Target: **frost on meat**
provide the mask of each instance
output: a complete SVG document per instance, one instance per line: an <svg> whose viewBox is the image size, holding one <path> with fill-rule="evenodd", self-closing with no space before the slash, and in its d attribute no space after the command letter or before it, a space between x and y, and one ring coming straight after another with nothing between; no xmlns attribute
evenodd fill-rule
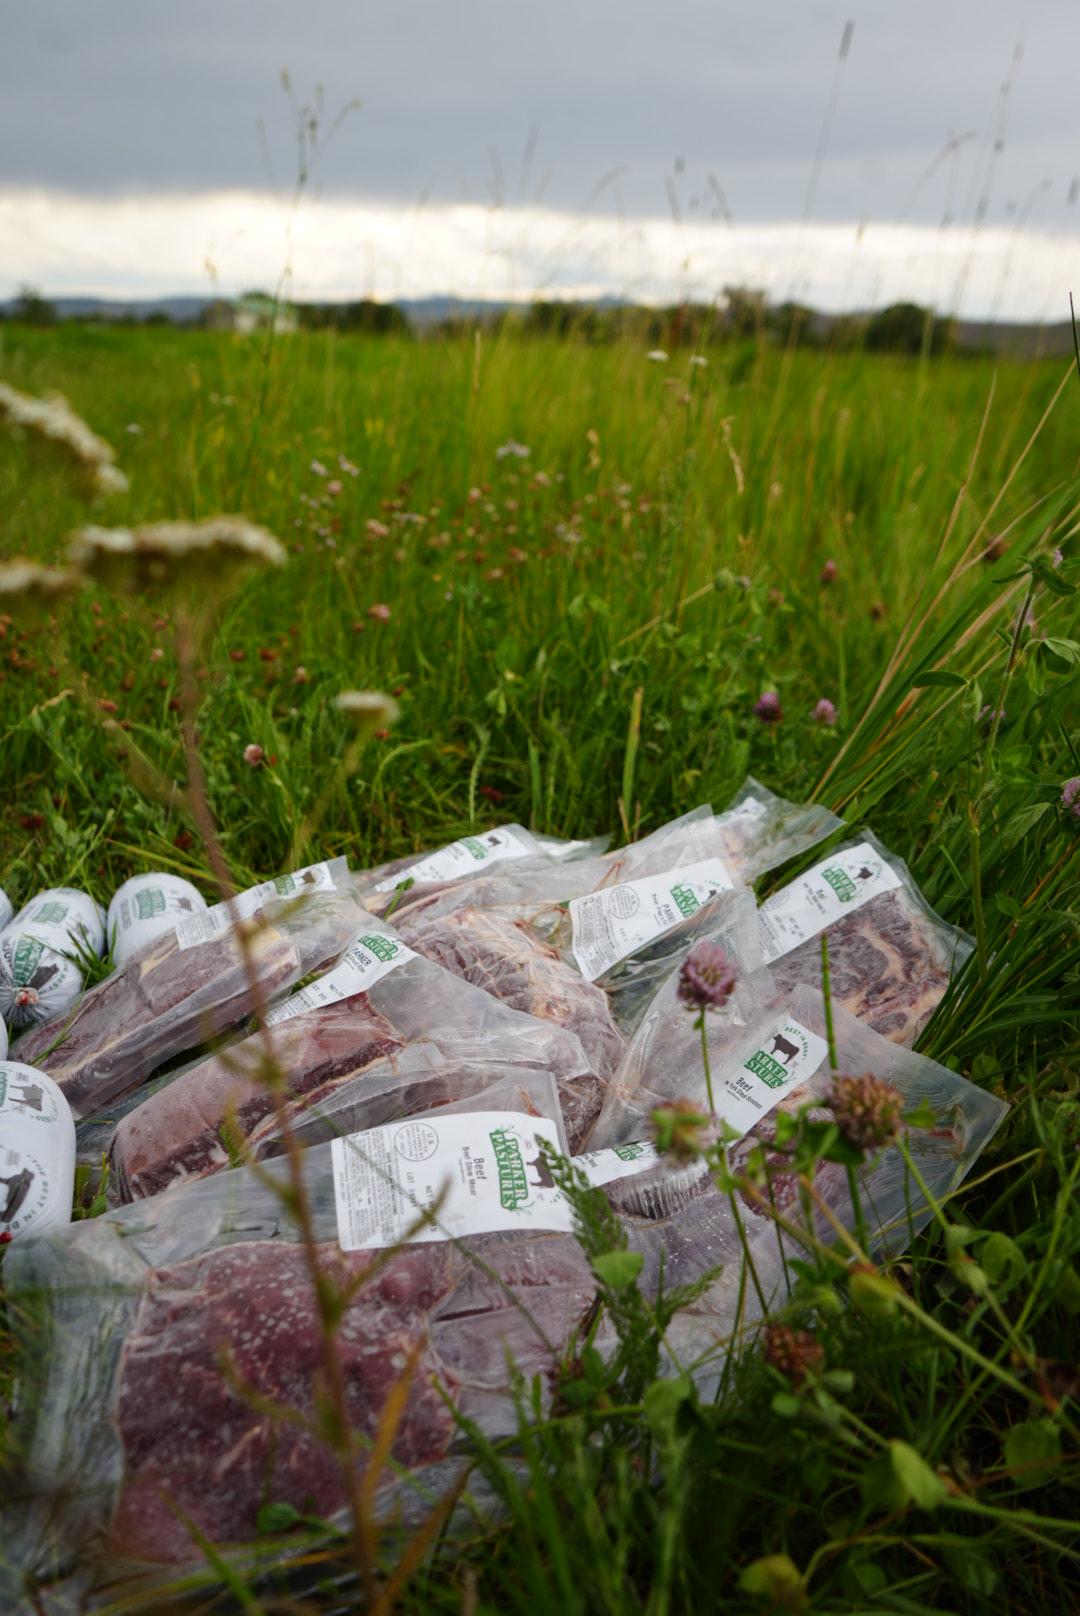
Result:
<svg viewBox="0 0 1080 1616"><path fill-rule="evenodd" d="M831 997L844 1009L895 1042L910 1047L942 999L949 982L951 962L932 922L900 888L878 895L827 928ZM816 935L769 964L778 991L782 993L800 983L821 989L821 939Z"/></svg>
<svg viewBox="0 0 1080 1616"><path fill-rule="evenodd" d="M559 1025L578 1035L594 1075L577 1083L568 1109L566 1090L562 1089L564 1118L572 1153L581 1147L600 1109L606 1088L624 1053L626 1043L613 1022L607 996L532 934L525 923L492 910L464 909L430 920L402 918L400 929L416 951L516 1009Z"/></svg>
<svg viewBox="0 0 1080 1616"><path fill-rule="evenodd" d="M126 1472L109 1540L113 1552L138 1560L179 1563L198 1553L184 1518L217 1543L248 1541L257 1534L260 1507L270 1500L328 1517L346 1504L339 1462L318 1436L323 1346L310 1275L300 1246L280 1241L243 1242L149 1274L120 1362L114 1414ZM351 1296L336 1333L351 1428L362 1437L375 1438L388 1397L416 1353L405 1408L394 1438L392 1458L410 1469L430 1464L446 1456L456 1427L436 1380L463 1413L480 1416L487 1399L505 1394L508 1349L526 1377L554 1369L556 1352L592 1300L593 1282L585 1260L570 1237L509 1235L482 1240L485 1272L473 1267L449 1244L419 1246L396 1253ZM343 1289L365 1272L371 1254L344 1255L329 1243L318 1248L323 1270Z"/></svg>
<svg viewBox="0 0 1080 1616"><path fill-rule="evenodd" d="M283 1078L290 1112L325 1095L330 1089L404 1047L390 1023L373 1009L365 992L333 1004L304 1012L274 1030L269 1046L258 1033L233 1048L211 1057L147 1099L120 1122L109 1155L124 1201L154 1194L183 1179L203 1176L228 1164L227 1134L245 1139L274 1109L270 1086L260 1069L270 1054Z"/></svg>

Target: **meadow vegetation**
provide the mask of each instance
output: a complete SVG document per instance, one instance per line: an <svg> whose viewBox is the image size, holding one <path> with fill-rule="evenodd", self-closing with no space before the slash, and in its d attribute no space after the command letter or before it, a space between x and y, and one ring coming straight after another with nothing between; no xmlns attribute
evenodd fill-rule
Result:
<svg viewBox="0 0 1080 1616"><path fill-rule="evenodd" d="M345 854L359 867L509 819L557 834L635 836L708 799L721 808L749 771L792 799L816 797L907 859L930 903L979 942L918 1047L1011 1102L1009 1119L967 1184L879 1284L853 1286L825 1252L808 1258L797 1301L778 1324L814 1334L810 1364L743 1342L714 1402L657 1369L658 1320L606 1288L623 1344L617 1363L576 1362L551 1416L531 1421L525 1386L521 1438L497 1451L476 1438L477 1480L501 1501L501 1525L456 1520L435 1565L421 1556L394 1596L415 1611L1069 1610L1080 1582L1080 1268L1078 1039L1080 818L1062 787L1080 773L1075 519L1080 491L1079 379L1063 364L788 350L748 340L652 359L641 344L470 331L444 342L306 332L276 340L204 331L0 326L0 379L33 395L57 389L116 451L131 490L93 497L61 450L0 435L0 552L62 562L66 535L89 519L111 526L240 511L286 543L288 566L252 580L222 613L198 671L200 751L224 852L240 885L308 856ZM17 904L45 883L84 885L102 899L137 868L171 868L213 889L186 797L171 624L140 603L89 590L49 622L0 615L0 740L6 801L0 824L0 881ZM176 1608L201 1608L224 1577L230 1609L354 1608L333 1540L316 1524L285 1572L239 1583L216 1563L176 1595ZM355 774L335 773L350 733L333 695L369 687L394 694L401 718L367 745ZM281 1515L266 1519L269 1536L303 1527Z"/></svg>

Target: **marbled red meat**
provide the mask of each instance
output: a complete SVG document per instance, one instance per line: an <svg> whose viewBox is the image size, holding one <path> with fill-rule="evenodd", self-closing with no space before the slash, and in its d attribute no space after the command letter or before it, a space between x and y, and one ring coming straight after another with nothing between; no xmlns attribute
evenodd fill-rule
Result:
<svg viewBox="0 0 1080 1616"><path fill-rule="evenodd" d="M625 1041L613 1022L608 997L532 933L524 921L493 910L463 909L432 919L402 917L400 929L414 949L475 986L480 987L520 1011L562 1026L577 1035L589 1061L590 1075L562 1087L564 1120L572 1153L580 1148L599 1112L607 1086L625 1052Z"/></svg>
<svg viewBox="0 0 1080 1616"><path fill-rule="evenodd" d="M109 1156L122 1199L131 1200L158 1193L176 1182L205 1175L229 1164L226 1134L233 1145L250 1136L274 1109L269 1085L258 1075L268 1052L263 1035L256 1033L232 1048L210 1058L175 1079L125 1116L117 1127ZM338 1085L404 1047L391 1024L373 1009L365 992L331 1004L303 1012L272 1030L272 1048L290 1100L289 1113L325 1097Z"/></svg>
<svg viewBox="0 0 1080 1616"><path fill-rule="evenodd" d="M827 927L831 995L833 1002L896 1043L911 1047L943 996L949 983L951 962L929 920L900 888L875 897ZM769 964L777 989L782 993L800 983L821 989L821 938L816 935Z"/></svg>
<svg viewBox="0 0 1080 1616"><path fill-rule="evenodd" d="M268 1410L267 1402L318 1424L323 1345L303 1249L285 1241L242 1242L150 1274L120 1359L114 1416L123 1451L124 1477L109 1539L113 1552L137 1560L180 1563L196 1553L184 1516L215 1543L245 1541L255 1536L260 1506L273 1500L328 1517L346 1504L343 1475L330 1449L309 1430ZM457 1427L435 1381L465 1412L506 1393L508 1350L525 1376L548 1373L593 1296L592 1273L573 1240L565 1235L484 1236L474 1242L486 1266L480 1271L449 1243L421 1244L393 1254L350 1298L336 1334L351 1428L362 1437L374 1438L387 1400L414 1352L416 1363L392 1452L397 1463L416 1469L445 1457ZM322 1267L342 1288L360 1276L377 1253L343 1254L330 1243L318 1247ZM364 1468L364 1449L358 1443L357 1467Z"/></svg>
<svg viewBox="0 0 1080 1616"><path fill-rule="evenodd" d="M236 1023L257 1008L250 976L253 969L260 995L266 1000L296 979L303 967L296 945L280 932L268 927L254 935L250 968L230 934L187 950L180 949L172 932L84 995L75 1011L33 1030L18 1043L18 1058L47 1072L63 1090L77 1119L134 1087L161 1062Z"/></svg>

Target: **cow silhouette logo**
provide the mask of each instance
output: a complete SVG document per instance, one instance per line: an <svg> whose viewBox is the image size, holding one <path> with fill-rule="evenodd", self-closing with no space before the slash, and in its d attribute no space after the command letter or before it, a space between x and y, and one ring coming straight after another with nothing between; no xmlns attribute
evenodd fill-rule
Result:
<svg viewBox="0 0 1080 1616"><path fill-rule="evenodd" d="M745 1063L745 1069L749 1071L769 1088L780 1088L788 1083L810 1050L806 1037L793 1022L785 1022L767 1039L770 1049L758 1048Z"/></svg>
<svg viewBox="0 0 1080 1616"><path fill-rule="evenodd" d="M44 1089L38 1085L24 1082L17 1088L14 1083L7 1089L13 1104L22 1105L33 1111L42 1112L43 1106Z"/></svg>
<svg viewBox="0 0 1080 1616"><path fill-rule="evenodd" d="M534 1171L536 1175L535 1179L530 1181L530 1186L534 1188L555 1188L555 1182L548 1165L541 1151L535 1158L527 1160L526 1166Z"/></svg>
<svg viewBox="0 0 1080 1616"><path fill-rule="evenodd" d="M35 1174L30 1170L25 1168L9 1177L0 1176L0 1189L6 1190L4 1203L0 1210L0 1223L11 1223L24 1203L35 1179Z"/></svg>
<svg viewBox="0 0 1080 1616"><path fill-rule="evenodd" d="M800 1052L798 1046L779 1032L773 1036L771 1053L774 1058L783 1056L783 1063L786 1067Z"/></svg>

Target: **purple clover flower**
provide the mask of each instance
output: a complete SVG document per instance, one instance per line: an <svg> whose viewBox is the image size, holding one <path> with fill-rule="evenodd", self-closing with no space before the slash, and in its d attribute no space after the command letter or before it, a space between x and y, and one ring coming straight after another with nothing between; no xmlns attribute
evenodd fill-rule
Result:
<svg viewBox="0 0 1080 1616"><path fill-rule="evenodd" d="M681 966L677 991L679 999L688 1006L700 1011L720 1008L728 1001L737 981L737 968L719 944L706 939L695 944Z"/></svg>
<svg viewBox="0 0 1080 1616"><path fill-rule="evenodd" d="M830 558L825 561L820 574L820 582L824 585L830 585L837 579L839 571L838 564L834 559Z"/></svg>
<svg viewBox="0 0 1080 1616"><path fill-rule="evenodd" d="M753 710L757 718L764 723L769 724L778 723L782 718L782 708L779 696L776 692L768 691L762 694L754 705Z"/></svg>
<svg viewBox="0 0 1080 1616"><path fill-rule="evenodd" d="M1061 792L1061 804L1073 818L1080 820L1080 776L1069 778L1063 785Z"/></svg>
<svg viewBox="0 0 1080 1616"><path fill-rule="evenodd" d="M814 721L827 726L832 726L836 722L837 713L835 705L828 698L821 698L814 707L812 717Z"/></svg>

